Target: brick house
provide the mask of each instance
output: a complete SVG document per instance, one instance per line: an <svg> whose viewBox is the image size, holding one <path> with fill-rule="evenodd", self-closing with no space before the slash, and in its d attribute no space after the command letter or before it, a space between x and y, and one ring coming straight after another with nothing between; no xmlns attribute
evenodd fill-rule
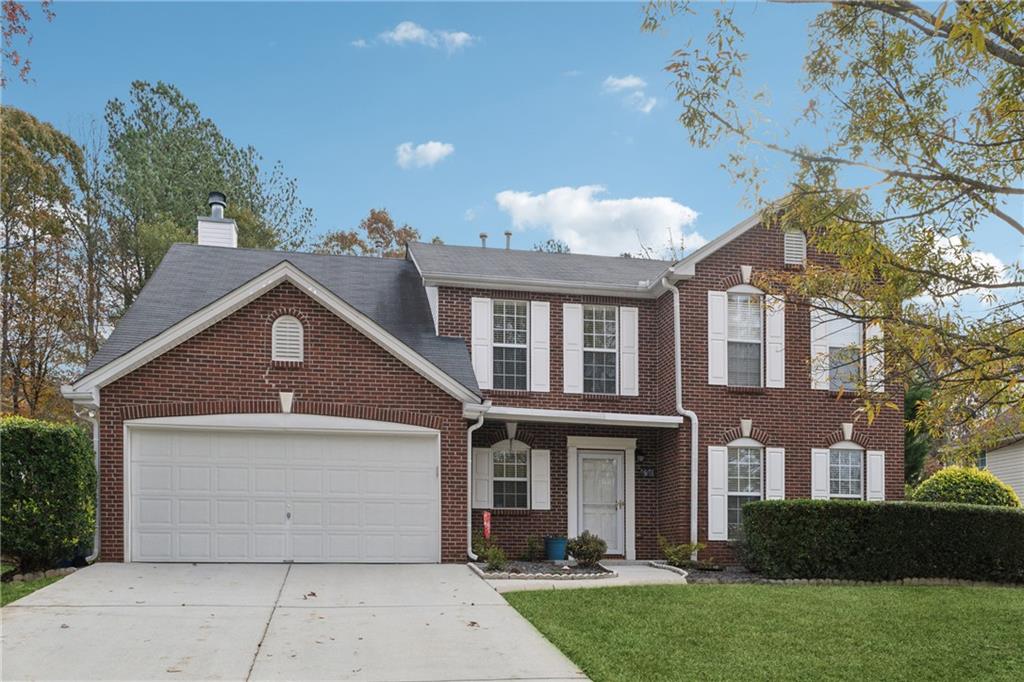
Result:
<svg viewBox="0 0 1024 682"><path fill-rule="evenodd" d="M267 561L412 562L464 561L486 510L495 540L516 555L530 538L593 531L607 541L610 557L657 558L657 537L707 542L709 555L728 560L745 501L789 497L896 499L902 497L902 414L887 410L868 426L844 390L863 378L901 403L897 387L886 387L881 354L862 350L882 330L821 314L799 301L767 296L753 285L759 272L814 262L802 234L767 230L752 217L678 262L414 243L403 260L238 249L235 224L223 216L223 196L212 194L212 216L199 218L199 245L174 245L135 302L66 396L93 414L98 448L100 557L109 561Z"/></svg>

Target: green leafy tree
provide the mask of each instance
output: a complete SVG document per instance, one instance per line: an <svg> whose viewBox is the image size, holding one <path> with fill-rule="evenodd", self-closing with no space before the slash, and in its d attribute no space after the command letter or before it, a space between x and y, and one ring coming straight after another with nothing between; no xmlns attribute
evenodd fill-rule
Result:
<svg viewBox="0 0 1024 682"><path fill-rule="evenodd" d="M806 231L809 244L839 268L810 266L804 272L766 276L765 284L859 322L882 322L886 340L869 342L866 353L884 353L891 386L922 376L935 389L928 399L918 402L914 424L953 441L957 437L997 439L1024 426L1021 405L1024 394L1024 278L1019 261L1004 266L975 251L972 238L979 231L1001 232L1018 243L1024 232L1021 217L1024 165L1024 2L945 2L931 6L904 0L856 0L824 3L809 25L810 43L804 62L805 107L791 126L780 126L772 115L768 93L746 88L743 32L734 3L711 7L713 26L705 36L694 36L672 55L665 69L674 77L680 119L692 144L700 148L730 145L724 170L746 187L770 226ZM655 32L668 20L708 9L688 2L657 2L646 8L643 29ZM766 154L789 165L788 195L775 203L763 198ZM884 408L900 409L890 397L860 387L861 407L869 420ZM1002 421L1005 433L972 429L975 422L1004 412L1018 417ZM812 145L795 139L788 131L812 127L824 141Z"/></svg>
<svg viewBox="0 0 1024 682"><path fill-rule="evenodd" d="M552 253L561 253L566 254L571 253L570 248L566 242L558 239L551 238L542 242L535 243L533 247L533 251Z"/></svg>
<svg viewBox="0 0 1024 682"><path fill-rule="evenodd" d="M171 84L134 81L127 100L111 99L106 106L105 121L108 133L108 151L105 178L111 253L112 284L119 296L122 310L130 305L174 239L194 240L196 216L207 213L206 198L211 189L225 192L230 202L226 215L237 219L241 247L300 249L313 222L312 211L300 203L296 181L286 176L279 162L265 172L261 156L251 147L240 147L225 137L213 121L203 116L198 106Z"/></svg>
<svg viewBox="0 0 1024 682"><path fill-rule="evenodd" d="M904 463L905 483L909 485L917 485L920 481L926 459L935 449L934 440L928 430L920 428L917 414L921 403L926 402L932 394L932 389L929 385L921 383L914 383L907 388L904 399L905 442L904 451Z"/></svg>
<svg viewBox="0 0 1024 682"><path fill-rule="evenodd" d="M339 230L325 234L314 247L319 254L374 256L393 258L405 257L405 244L420 239L420 232L407 224L397 226L386 208L371 209L367 216L362 219L358 227L352 230ZM432 243L441 243L440 239L435 236Z"/></svg>

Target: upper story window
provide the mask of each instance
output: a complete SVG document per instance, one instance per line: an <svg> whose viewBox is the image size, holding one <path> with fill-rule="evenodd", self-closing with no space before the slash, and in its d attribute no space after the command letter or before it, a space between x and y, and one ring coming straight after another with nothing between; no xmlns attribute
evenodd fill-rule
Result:
<svg viewBox="0 0 1024 682"><path fill-rule="evenodd" d="M784 233L784 263L787 265L804 265L806 262L806 236L802 231L796 230L789 230Z"/></svg>
<svg viewBox="0 0 1024 682"><path fill-rule="evenodd" d="M272 326L272 361L299 362L304 361L304 332L302 323L295 317L288 315L282 315L275 320Z"/></svg>
<svg viewBox="0 0 1024 682"><path fill-rule="evenodd" d="M830 329L828 336L828 373L830 391L855 390L862 380L862 370L863 328L861 324L839 317L834 317L829 321Z"/></svg>
<svg viewBox="0 0 1024 682"><path fill-rule="evenodd" d="M583 393L612 394L617 393L618 339L618 308L613 306L588 305L583 307Z"/></svg>
<svg viewBox="0 0 1024 682"><path fill-rule="evenodd" d="M524 301L514 301L494 300L492 314L493 328L493 388L498 389L527 390L528 364L527 360L529 335L528 324L528 303Z"/></svg>
<svg viewBox="0 0 1024 682"><path fill-rule="evenodd" d="M762 325L763 295L747 292L728 292L728 356L727 361L729 386L746 387L758 387L762 385L763 330Z"/></svg>
<svg viewBox="0 0 1024 682"><path fill-rule="evenodd" d="M864 473L864 450L848 445L832 447L829 451L829 498L840 498L861 499L863 495Z"/></svg>
<svg viewBox="0 0 1024 682"><path fill-rule="evenodd" d="M742 525L742 508L745 503L762 499L764 486L763 463L763 448L755 445L728 446L727 461L728 496L727 501L727 529L729 538L733 538Z"/></svg>

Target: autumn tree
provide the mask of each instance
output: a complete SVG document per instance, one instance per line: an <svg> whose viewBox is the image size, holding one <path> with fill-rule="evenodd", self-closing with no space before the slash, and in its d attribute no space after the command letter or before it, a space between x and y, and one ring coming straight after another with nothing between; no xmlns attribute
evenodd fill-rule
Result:
<svg viewBox="0 0 1024 682"><path fill-rule="evenodd" d="M1000 263L975 249L975 236L983 230L1020 245L1024 166L1024 4L1017 2L946 2L929 6L905 0L855 0L825 3L809 23L810 45L804 61L805 108L790 126L781 127L766 92L747 89L741 8L727 3L710 8L686 2L656 2L646 8L643 27L650 32L700 11L711 11L714 25L707 35L693 37L673 54L666 67L674 80L681 121L693 146L730 146L724 170L746 186L770 226L806 231L810 246L838 263L839 269L808 267L805 272L776 273L764 278L766 287L783 289L813 305L861 322L884 324L885 340L869 342L866 353L884 353L891 380L900 385L919 378L934 389L914 413L914 424L950 441L966 437L975 448L997 440L1008 432L1024 430L1024 306L1021 262ZM765 155L774 155L789 168L788 195L777 202L764 197ZM888 396L860 386L861 407L869 420L882 409L901 409ZM1002 414L1001 429L976 430L974 424ZM796 138L811 125L823 142L811 145Z"/></svg>
<svg viewBox="0 0 1024 682"><path fill-rule="evenodd" d="M0 32L2 39L2 62L3 66L0 70L0 88L7 85L7 67L16 71L19 79L27 83L30 78L31 62L23 53L23 49L17 46L22 42L29 46L32 41L32 35L28 29L32 16L26 7L27 3L17 0L3 0L2 5L3 17ZM48 22L56 15L52 9L52 0L40 0L38 7L42 15Z"/></svg>
<svg viewBox="0 0 1024 682"><path fill-rule="evenodd" d="M229 203L225 216L237 219L240 246L265 248L300 249L313 225L312 211L301 204L296 180L287 176L279 163L266 170L261 156L251 147L240 147L224 136L213 121L203 116L198 106L171 84L134 81L127 100L111 99L106 106L105 119L108 137L104 184L108 199L106 208L109 225L112 285L118 294L121 311L128 307L174 241L195 241L196 216L207 213L206 197L211 190L226 192Z"/></svg>
<svg viewBox="0 0 1024 682"><path fill-rule="evenodd" d="M571 252L570 248L567 243L561 240L553 238L540 242L533 244L533 251L552 253L564 253L566 254Z"/></svg>
<svg viewBox="0 0 1024 682"><path fill-rule="evenodd" d="M81 150L71 138L20 109L1 107L3 167L0 183L0 227L3 231L2 274L3 282L0 306L2 337L0 364L2 371L2 410L36 416L68 416L66 405L57 392L61 378L67 378L69 358L69 332L74 326L76 314L68 223L75 210L76 185L80 181L83 162Z"/></svg>
<svg viewBox="0 0 1024 682"><path fill-rule="evenodd" d="M351 230L339 230L325 234L315 246L316 252L326 254L372 256L395 258L405 257L405 244L421 239L419 231L405 223L398 228L386 208L370 209L369 214L359 222L359 226ZM441 241L435 237L435 243Z"/></svg>

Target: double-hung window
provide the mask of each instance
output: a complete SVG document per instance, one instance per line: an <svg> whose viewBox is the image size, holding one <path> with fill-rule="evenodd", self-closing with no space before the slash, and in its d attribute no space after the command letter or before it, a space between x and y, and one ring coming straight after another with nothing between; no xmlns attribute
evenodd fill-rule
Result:
<svg viewBox="0 0 1024 682"><path fill-rule="evenodd" d="M494 300L493 305L493 385L494 389L527 390L528 362L528 303L524 301L516 301Z"/></svg>
<svg viewBox="0 0 1024 682"><path fill-rule="evenodd" d="M583 310L583 393L608 394L617 394L618 338L618 308L613 306L586 305Z"/></svg>
<svg viewBox="0 0 1024 682"><path fill-rule="evenodd" d="M529 450L523 447L495 447L492 452L493 463L493 507L497 509L505 508L524 509L529 506L529 479L528 472Z"/></svg>
<svg viewBox="0 0 1024 682"><path fill-rule="evenodd" d="M728 447L727 463L728 469L728 488L727 511L728 537L733 538L742 525L742 506L749 502L762 499L763 491L763 449L755 446Z"/></svg>
<svg viewBox="0 0 1024 682"><path fill-rule="evenodd" d="M861 363L863 343L862 324L836 316L828 322L831 328L828 338L828 366L830 391L855 390L860 383L862 368Z"/></svg>
<svg viewBox="0 0 1024 682"><path fill-rule="evenodd" d="M851 448L830 448L829 453L829 498L842 498L861 499L863 495L864 465L864 454L863 450Z"/></svg>
<svg viewBox="0 0 1024 682"><path fill-rule="evenodd" d="M760 387L762 383L763 334L762 329L763 308L761 295L752 293L728 292L728 362L728 385L740 387Z"/></svg>

